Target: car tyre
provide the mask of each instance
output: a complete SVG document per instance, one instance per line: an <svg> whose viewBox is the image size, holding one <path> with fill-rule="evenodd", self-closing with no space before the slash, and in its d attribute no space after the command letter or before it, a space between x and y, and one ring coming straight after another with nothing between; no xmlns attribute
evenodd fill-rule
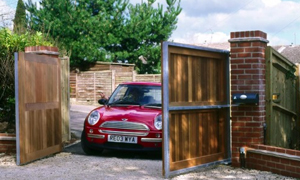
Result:
<svg viewBox="0 0 300 180"><path fill-rule="evenodd" d="M83 150L85 154L90 155L94 155L102 153L103 149L99 149L95 150L88 147L87 144L88 143L86 138L86 134L85 131L82 131L81 138L81 144L82 150Z"/></svg>

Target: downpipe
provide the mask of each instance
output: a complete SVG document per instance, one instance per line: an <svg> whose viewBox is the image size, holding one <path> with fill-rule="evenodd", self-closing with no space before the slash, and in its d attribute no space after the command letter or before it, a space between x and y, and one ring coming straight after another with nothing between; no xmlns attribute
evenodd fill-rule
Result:
<svg viewBox="0 0 300 180"><path fill-rule="evenodd" d="M264 145L266 145L266 136L267 126L265 122L263 125L263 134L264 138L263 136L264 140Z"/></svg>
<svg viewBox="0 0 300 180"><path fill-rule="evenodd" d="M245 168L246 166L246 161L245 163L246 159L245 155L246 155L245 149L246 148L242 147L240 149L240 166L241 168Z"/></svg>

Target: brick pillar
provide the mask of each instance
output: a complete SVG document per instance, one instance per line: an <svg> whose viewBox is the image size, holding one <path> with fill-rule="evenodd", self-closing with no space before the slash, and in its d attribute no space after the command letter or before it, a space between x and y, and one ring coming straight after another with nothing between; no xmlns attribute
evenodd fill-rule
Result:
<svg viewBox="0 0 300 180"><path fill-rule="evenodd" d="M25 53L31 53L42 54L50 56L56 58L58 58L59 54L58 49L57 47L43 46L31 46L29 47L25 47Z"/></svg>
<svg viewBox="0 0 300 180"><path fill-rule="evenodd" d="M265 122L266 111L265 96L265 86L266 82L265 73L266 69L265 60L265 49L268 42L266 33L259 31L245 31L241 32L232 32L230 41L231 53L231 96L236 93L259 93L259 104L255 105L244 105L234 106L231 108L232 130L232 166L236 167L240 167L241 161L239 152L241 147L247 148L246 147L252 144L263 144L263 125Z"/></svg>

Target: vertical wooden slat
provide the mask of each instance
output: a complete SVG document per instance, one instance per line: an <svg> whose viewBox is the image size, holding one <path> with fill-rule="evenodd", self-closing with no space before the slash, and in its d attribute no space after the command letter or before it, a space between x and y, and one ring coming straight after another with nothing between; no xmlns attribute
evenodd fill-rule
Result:
<svg viewBox="0 0 300 180"><path fill-rule="evenodd" d="M202 57L198 57L198 58L194 60L194 65L193 63L194 71L196 71L195 76L193 79L195 79L194 83L197 88L195 93L197 93L197 98L195 100L196 102L200 102L203 101L204 88L202 82L203 84L203 79L206 79L204 78L203 77L203 73L202 69L203 69L205 65Z"/></svg>
<svg viewBox="0 0 300 180"><path fill-rule="evenodd" d="M175 162L176 160L175 153L173 151L175 150L174 143L175 145L176 132L174 122L175 124L175 118L173 114L171 113L169 114L170 118L170 124L169 128L170 134L170 139L169 143L170 151L169 157L170 155L170 162Z"/></svg>
<svg viewBox="0 0 300 180"><path fill-rule="evenodd" d="M42 115L41 119L42 127L43 127L42 132L43 140L42 140L43 142L42 149L47 148L47 137L48 139L47 133L47 129L46 131L47 127L47 119L45 118L46 116L46 111L42 111Z"/></svg>
<svg viewBox="0 0 300 180"><path fill-rule="evenodd" d="M173 86L177 87L179 85L175 83L177 82L176 80L177 76L176 75L176 62L174 60L174 56L176 55L172 54L171 57L170 63L169 64L170 74L173 78L174 77L173 79L172 77L169 81L169 83L168 87L173 87ZM176 98L175 94L171 91L170 90L169 97L169 101L176 101Z"/></svg>
<svg viewBox="0 0 300 180"><path fill-rule="evenodd" d="M221 152L226 152L225 143L224 137L223 139L222 137L225 133L226 132L225 129L225 124L226 120L225 117L227 117L226 111L222 110L224 111L219 112L222 114L218 114L218 117L217 117L219 121L218 124L218 149L219 147L218 151Z"/></svg>
<svg viewBox="0 0 300 180"><path fill-rule="evenodd" d="M208 155L209 151L208 153L208 129L209 131L208 126L208 122L209 118L207 113L203 113L202 116L202 122L203 120L202 127L203 127L202 130L202 154L203 156Z"/></svg>
<svg viewBox="0 0 300 180"><path fill-rule="evenodd" d="M195 84L193 83L193 79L194 75L193 72L192 68L193 70L192 62L193 62L191 57L188 57L188 63L186 71L188 74L188 84L187 82L188 90L188 102L192 102L193 100L193 91Z"/></svg>
<svg viewBox="0 0 300 180"><path fill-rule="evenodd" d="M175 138L174 145L174 150L173 152L175 156L174 161L175 162L180 160L180 154L177 152L180 152L180 138L181 134L180 134L181 132L179 127L180 123L180 116L181 115L177 114L173 116L175 117L174 121L175 119L174 123L175 135L174 134Z"/></svg>
<svg viewBox="0 0 300 180"><path fill-rule="evenodd" d="M203 117L202 119L203 114L199 113L197 114L199 121L198 125L197 123L198 131L199 133L197 137L198 137L198 141L196 142L198 142L197 146L198 148L197 147L198 154L197 152L197 157L199 157L203 156L203 151L202 153L203 145L203 138L202 140L203 134Z"/></svg>
<svg viewBox="0 0 300 180"><path fill-rule="evenodd" d="M47 143L47 147L52 146L54 144L53 139L54 139L52 135L52 132L54 132L54 130L53 118L52 114L51 109L47 110L46 109L46 113L47 121L46 126L48 130L47 133L47 137L46 139Z"/></svg>
<svg viewBox="0 0 300 180"><path fill-rule="evenodd" d="M202 97L200 101L207 101L208 99L208 94L207 90L208 86L208 81L209 77L208 74L208 70L207 61L203 61L205 60L201 61L201 83L200 81L201 85L202 93Z"/></svg>
<svg viewBox="0 0 300 180"><path fill-rule="evenodd" d="M189 159L195 157L196 157L197 147L197 133L198 135L197 128L197 124L198 120L195 113L189 115L191 120L190 120L188 125L189 125L188 137L189 141L188 146L189 152L187 158Z"/></svg>
<svg viewBox="0 0 300 180"><path fill-rule="evenodd" d="M189 114L184 114L182 118L182 134L181 132L182 136L181 141L182 142L181 145L182 149L179 153L183 154L182 155L181 161L182 160L186 159L188 158L189 148L188 149L189 145L189 135L188 137L189 127L188 129L189 125L188 126L189 122Z"/></svg>

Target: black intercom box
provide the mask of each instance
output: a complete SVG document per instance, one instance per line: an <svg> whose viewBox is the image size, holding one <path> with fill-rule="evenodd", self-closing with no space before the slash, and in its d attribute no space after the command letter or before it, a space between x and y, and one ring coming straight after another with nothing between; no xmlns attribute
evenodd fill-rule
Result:
<svg viewBox="0 0 300 180"><path fill-rule="evenodd" d="M232 103L235 104L255 104L259 103L259 95L256 93L237 93L232 95Z"/></svg>

